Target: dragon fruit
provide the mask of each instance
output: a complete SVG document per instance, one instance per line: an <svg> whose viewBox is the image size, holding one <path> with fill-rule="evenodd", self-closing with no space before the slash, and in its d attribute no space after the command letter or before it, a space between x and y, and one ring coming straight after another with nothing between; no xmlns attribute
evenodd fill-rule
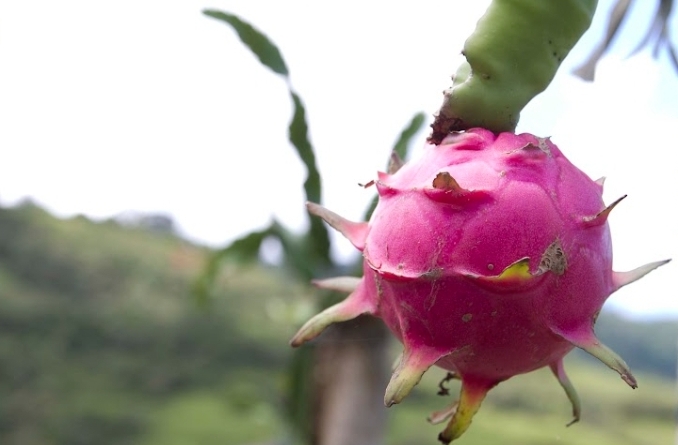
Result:
<svg viewBox="0 0 678 445"><path fill-rule="evenodd" d="M445 444L463 435L490 388L513 376L549 366L571 401L575 423L580 417L580 401L565 372L562 358L577 346L618 372L626 383L635 389L636 381L625 362L596 338L593 327L601 307L610 294L669 261L651 263L628 272L612 271L612 245L607 218L623 197L606 207L602 201L603 180L593 181L573 165L550 140L529 134L495 133L478 128L447 136L441 144L428 146L420 160L403 165L396 159L388 173L380 173L375 181L380 200L369 222L353 223L314 203L308 203L309 210L347 237L363 255L363 278L339 277L315 282L322 288L351 292L347 298L310 319L290 341L295 347L318 336L328 325L368 314L380 317L405 347L385 393L385 405L390 406L403 400L433 364L461 380L460 400L431 416L430 422L450 421L438 439Z"/></svg>

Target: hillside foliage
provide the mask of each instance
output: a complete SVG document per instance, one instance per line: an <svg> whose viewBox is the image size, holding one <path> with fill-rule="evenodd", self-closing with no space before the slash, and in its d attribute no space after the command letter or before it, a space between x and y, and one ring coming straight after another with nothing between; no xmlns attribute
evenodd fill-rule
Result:
<svg viewBox="0 0 678 445"><path fill-rule="evenodd" d="M81 216L61 221L29 202L16 207L0 209L0 443L8 445L138 444L143 445L286 443L285 392L291 352L286 341L313 307L314 292L304 283L294 282L280 270L227 263L219 275L214 301L201 308L191 293L191 286L210 250L190 243L172 233L170 224L148 224L110 220L96 223ZM677 322L633 323L611 313L601 315L598 331L604 341L622 354L639 376L640 389L631 392L611 371L578 355L570 359L571 375L584 401L583 422L566 429L570 408L556 381L546 371L520 376L492 392L464 443L544 444L554 443L641 444L669 443L673 435ZM433 430L424 417L449 401L435 395L440 371L427 378L409 402L390 409L389 445L430 443Z"/></svg>

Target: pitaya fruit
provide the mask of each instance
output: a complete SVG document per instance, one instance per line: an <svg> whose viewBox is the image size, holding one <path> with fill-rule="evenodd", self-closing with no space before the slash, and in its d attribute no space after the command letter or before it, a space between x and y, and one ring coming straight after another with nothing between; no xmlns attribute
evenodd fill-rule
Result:
<svg viewBox="0 0 678 445"><path fill-rule="evenodd" d="M669 261L654 262L629 272L612 272L612 246L607 217L620 199L605 208L602 198L603 180L593 181L573 165L550 140L529 134L495 133L477 128L447 136L439 146L429 145L421 158L387 174L381 172L375 182L380 200L368 224L351 222L316 204L308 203L309 210L346 236L364 256L363 278L341 277L317 281L319 287L350 292L348 298L310 319L290 341L296 347L316 337L330 324L369 314L380 317L404 345L404 352L385 392L386 406L401 402L434 363L462 381L460 400L449 407L432 415L431 422L450 421L438 438L446 444L464 434L487 392L501 381L549 365L573 405L574 424L580 417L580 401L563 368L563 357L575 347L583 349L619 373L626 383L635 389L636 381L624 361L596 338L593 327L601 307L610 294Z"/></svg>

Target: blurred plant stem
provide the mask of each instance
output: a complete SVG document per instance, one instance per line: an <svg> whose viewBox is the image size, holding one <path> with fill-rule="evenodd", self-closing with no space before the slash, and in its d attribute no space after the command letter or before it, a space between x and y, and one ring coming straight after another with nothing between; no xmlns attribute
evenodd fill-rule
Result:
<svg viewBox="0 0 678 445"><path fill-rule="evenodd" d="M389 357L388 348L390 341L390 333L380 320L365 315L351 322L342 323L332 327L323 337L322 342L315 347L313 370L313 406L315 407L312 443L316 445L346 445L353 444L378 445L384 442L386 411L383 404L383 392L390 376L390 365L392 361Z"/></svg>

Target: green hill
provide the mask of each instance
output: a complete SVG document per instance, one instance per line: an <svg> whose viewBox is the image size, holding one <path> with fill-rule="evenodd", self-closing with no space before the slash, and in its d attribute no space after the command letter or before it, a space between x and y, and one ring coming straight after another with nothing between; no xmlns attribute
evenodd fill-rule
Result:
<svg viewBox="0 0 678 445"><path fill-rule="evenodd" d="M0 443L4 445L85 444L193 445L260 443L287 437L283 414L287 367L291 353L286 342L298 324L310 314L314 297L306 285L287 280L279 270L226 265L213 305L199 309L190 292L191 283L201 269L206 251L172 234L166 222L145 218L126 226L114 221L96 223L82 217L60 221L32 204L0 210ZM673 440L675 399L676 323L640 325L609 314L602 316L598 333L639 371L640 390L631 391L605 366L574 357L570 361L571 375L584 401L584 419L580 424L565 429L571 411L556 381L546 371L518 377L494 389L462 443L469 444L659 444ZM427 411L441 408L447 401L433 394L441 372L429 375L409 400L390 410L389 445L435 443L438 428L425 423Z"/></svg>

